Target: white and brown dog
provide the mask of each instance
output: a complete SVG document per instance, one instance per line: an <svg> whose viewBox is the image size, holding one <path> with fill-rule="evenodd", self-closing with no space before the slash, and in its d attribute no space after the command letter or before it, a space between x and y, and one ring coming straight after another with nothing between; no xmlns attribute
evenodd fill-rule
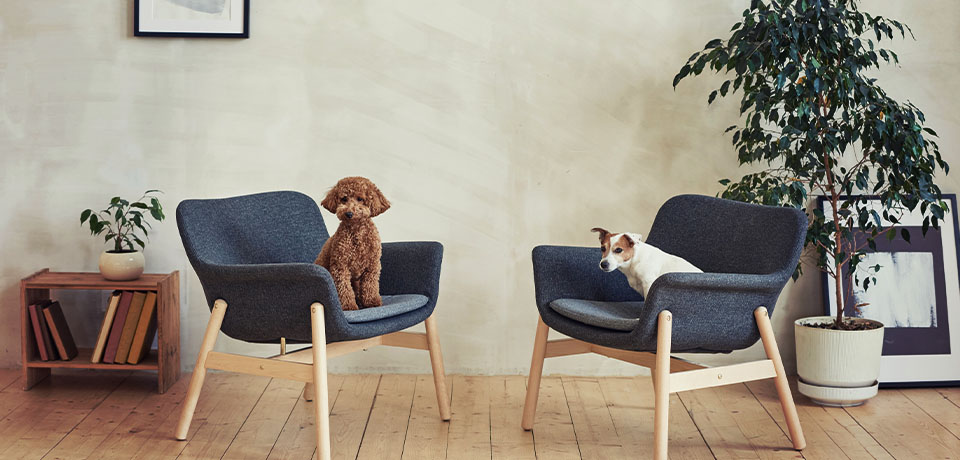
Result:
<svg viewBox="0 0 960 460"><path fill-rule="evenodd" d="M592 231L600 234L602 257L600 264L600 268L608 273L618 269L626 275L629 285L635 290L639 292L646 298L649 290L655 280L665 273L678 272L688 272L701 273L701 270L684 259L667 253L642 241L642 236L637 233L613 233L601 228L593 228Z"/></svg>

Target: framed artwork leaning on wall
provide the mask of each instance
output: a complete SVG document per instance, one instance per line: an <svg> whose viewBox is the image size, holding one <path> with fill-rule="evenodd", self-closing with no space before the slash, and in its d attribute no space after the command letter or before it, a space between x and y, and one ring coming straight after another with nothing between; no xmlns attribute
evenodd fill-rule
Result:
<svg viewBox="0 0 960 460"><path fill-rule="evenodd" d="M898 226L909 231L909 242L899 231L892 240L882 236L875 238L876 246L860 264L864 267L881 266L874 275L877 282L865 290L859 285L850 286L849 279L844 284L845 316L867 318L882 322L885 327L879 380L881 387L937 386L960 385L960 275L958 271L960 244L956 194L944 194L943 199L949 207L949 215L945 216L939 229L930 227L925 236L922 231L922 216L917 212L905 211ZM823 287L825 314L836 315L837 304L835 291L824 278ZM827 214L832 203L820 196L817 206ZM880 200L876 200L876 209L881 209ZM857 235L858 239L866 239L866 235ZM854 306L864 304L857 311Z"/></svg>
<svg viewBox="0 0 960 460"><path fill-rule="evenodd" d="M232 38L249 38L249 0L134 0L134 36Z"/></svg>

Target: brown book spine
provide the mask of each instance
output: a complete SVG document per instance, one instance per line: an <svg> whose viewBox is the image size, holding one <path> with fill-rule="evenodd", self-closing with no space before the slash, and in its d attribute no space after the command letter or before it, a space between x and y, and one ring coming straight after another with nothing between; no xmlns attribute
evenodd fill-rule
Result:
<svg viewBox="0 0 960 460"><path fill-rule="evenodd" d="M113 323L110 331L106 349L104 353L103 362L108 363L113 363L115 359L123 328L130 306L133 294L133 291L123 291L121 297Z"/></svg>
<svg viewBox="0 0 960 460"><path fill-rule="evenodd" d="M48 360L57 360L58 356L43 312L45 308L51 304L50 300L46 300L37 306L37 315L42 334L44 345L47 352Z"/></svg>
<svg viewBox="0 0 960 460"><path fill-rule="evenodd" d="M132 364L138 364L149 351L152 344L156 326L156 316L155 312L157 293L151 291L146 294L143 306L128 356L127 363Z"/></svg>
<svg viewBox="0 0 960 460"><path fill-rule="evenodd" d="M42 361L46 361L50 360L49 356L46 349L45 344L37 310L39 305L29 305L28 310L37 345L39 356Z"/></svg>
<svg viewBox="0 0 960 460"><path fill-rule="evenodd" d="M73 338L59 302L54 302L43 310L52 337L59 355L62 360L70 360L77 356L78 352L75 342Z"/></svg>
<svg viewBox="0 0 960 460"><path fill-rule="evenodd" d="M127 316L121 332L121 336L115 357L114 363L121 364L126 364L127 359L143 306L146 294L145 292L135 291L132 298Z"/></svg>

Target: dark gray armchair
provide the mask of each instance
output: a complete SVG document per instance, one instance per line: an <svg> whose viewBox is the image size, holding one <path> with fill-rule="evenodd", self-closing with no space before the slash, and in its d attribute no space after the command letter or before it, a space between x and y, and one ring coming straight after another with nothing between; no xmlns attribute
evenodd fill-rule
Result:
<svg viewBox="0 0 960 460"><path fill-rule="evenodd" d="M684 195L669 199L658 212L646 242L671 254L680 256L702 269L705 273L668 273L652 283L647 300L631 288L621 272L604 273L597 265L601 255L600 248L540 246L532 250L537 309L540 314L522 424L525 429L532 429L543 358L593 352L652 368L656 393L655 417L656 459L666 459L668 393L775 377L795 448L803 449L804 441L769 319L781 291L795 269L804 244L807 222L805 214L798 209L753 205L704 196ZM724 353L750 347L762 338L768 360L710 369L671 357L670 352L701 353ZM550 328L573 338L547 341Z"/></svg>
<svg viewBox="0 0 960 460"><path fill-rule="evenodd" d="M221 199L185 200L177 207L177 220L184 248L203 288L211 314L177 430L177 439L185 439L207 369L218 369L305 381L305 396L316 401L319 458L330 458L329 431L326 386L326 358L381 345L429 350L433 368L441 417L449 421L450 412L441 354L433 312L437 301L443 247L437 242L384 243L382 247L381 292L384 306L343 312L330 272L313 262L329 235L315 200L298 192L280 191ZM248 342L281 344L281 355L266 359L212 352L219 330L232 338ZM286 354L286 343L310 343L313 347ZM425 321L427 334L399 331Z"/></svg>

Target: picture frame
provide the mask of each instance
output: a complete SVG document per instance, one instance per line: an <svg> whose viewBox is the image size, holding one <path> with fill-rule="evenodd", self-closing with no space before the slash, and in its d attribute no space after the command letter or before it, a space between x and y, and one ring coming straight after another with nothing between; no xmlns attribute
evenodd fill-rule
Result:
<svg viewBox="0 0 960 460"><path fill-rule="evenodd" d="M140 37L183 37L206 38L249 38L249 24L250 0L134 0L134 35Z"/></svg>
<svg viewBox="0 0 960 460"><path fill-rule="evenodd" d="M875 276L878 282L866 290L856 286L851 288L849 279L844 281L845 315L863 317L880 321L885 325L879 382L881 388L939 386L960 386L960 231L956 194L943 194L943 200L949 207L949 213L940 223L940 229L929 228L925 236L922 232L923 217L918 210L905 212L897 226L910 232L910 243L903 239L899 232L893 240L881 235L875 239L876 251L867 248L867 259L860 262L864 266L882 266ZM835 316L837 312L836 294L832 279L822 273L825 315ZM820 196L817 205L827 216L832 212L832 205L826 197ZM882 205L878 197L866 197L870 208L881 214ZM868 303L857 313L853 306L859 303ZM833 264L832 257L828 256L828 263ZM883 221L884 228L892 223ZM856 238L867 238L864 233ZM857 218L855 210L851 217Z"/></svg>

